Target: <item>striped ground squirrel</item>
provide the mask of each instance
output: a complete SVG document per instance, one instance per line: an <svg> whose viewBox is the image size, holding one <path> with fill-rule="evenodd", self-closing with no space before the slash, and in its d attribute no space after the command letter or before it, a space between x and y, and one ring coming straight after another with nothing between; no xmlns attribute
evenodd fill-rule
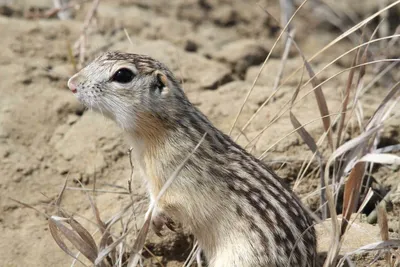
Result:
<svg viewBox="0 0 400 267"><path fill-rule="evenodd" d="M81 102L90 108L114 120L125 132L131 143L134 162L147 182L151 201L157 196L161 188L171 174L196 145L205 133L207 133L204 141L188 162L158 203L154 224L158 229L162 217L169 217L188 227L195 236L211 267L300 266L314 266L316 257L316 239L312 221L298 198L286 187L278 176L263 163L247 152L215 127L211 123L201 112L190 103L177 81L165 65L147 56L116 52L107 52L99 57L68 80L68 86Z"/></svg>

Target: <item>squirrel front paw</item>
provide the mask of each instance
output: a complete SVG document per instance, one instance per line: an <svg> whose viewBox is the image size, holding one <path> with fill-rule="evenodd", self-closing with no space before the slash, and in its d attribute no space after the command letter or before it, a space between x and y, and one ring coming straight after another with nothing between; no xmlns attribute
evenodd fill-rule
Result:
<svg viewBox="0 0 400 267"><path fill-rule="evenodd" d="M161 232L163 228L164 224L170 230L175 232L175 230L178 225L168 216L164 213L162 212L158 212L153 215L152 220L151 227L155 234L160 237L162 236Z"/></svg>

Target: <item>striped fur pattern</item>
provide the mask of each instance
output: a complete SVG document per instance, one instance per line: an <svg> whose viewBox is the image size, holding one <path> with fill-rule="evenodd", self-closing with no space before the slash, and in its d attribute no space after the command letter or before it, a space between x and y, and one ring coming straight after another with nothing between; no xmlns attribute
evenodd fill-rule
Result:
<svg viewBox="0 0 400 267"><path fill-rule="evenodd" d="M312 221L300 201L272 170L268 169L265 164L244 150L227 136L213 126L207 118L191 104L171 72L161 63L147 56L117 52L106 52L70 79L76 87L78 99L91 108L111 118L124 129L133 147L135 166L139 168L148 185L150 200L154 199L167 179L186 156L192 151L203 135L207 133L205 140L161 199L157 207L158 212L171 218L189 227L198 241L211 267L302 266L314 266L316 258L316 239ZM115 71L121 67L128 68L134 72L135 78L128 84L119 84L110 80ZM160 80L159 74L166 79Z"/></svg>

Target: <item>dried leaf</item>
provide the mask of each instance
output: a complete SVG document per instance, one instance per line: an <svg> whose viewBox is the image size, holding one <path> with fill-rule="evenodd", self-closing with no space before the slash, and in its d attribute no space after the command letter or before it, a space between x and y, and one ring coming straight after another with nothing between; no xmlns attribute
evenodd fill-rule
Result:
<svg viewBox="0 0 400 267"><path fill-rule="evenodd" d="M396 155L390 154L379 154L369 153L371 154L367 154L360 159L359 161L375 163L384 164L396 165L400 165L400 157Z"/></svg>
<svg viewBox="0 0 400 267"><path fill-rule="evenodd" d="M329 114L329 112L325 97L323 93L321 83L320 85L319 81L315 75L315 72L313 71L311 66L306 59L303 53L299 53L301 55L307 71L310 77L311 82L312 86L316 89L314 91L317 102L322 119L325 132L328 134L328 141L331 148L333 151L333 140L332 133L330 129L330 123L331 125Z"/></svg>
<svg viewBox="0 0 400 267"><path fill-rule="evenodd" d="M386 241L382 241L369 244L361 247L351 252L346 254L346 255L350 255L359 254L372 251L385 249L394 248L400 247L400 239L393 239Z"/></svg>
<svg viewBox="0 0 400 267"><path fill-rule="evenodd" d="M145 243L151 222L151 214L146 220L138 235L131 251L130 256L129 262L127 266L130 267L134 267L138 264L141 257L140 253Z"/></svg>
<svg viewBox="0 0 400 267"><path fill-rule="evenodd" d="M357 213L361 213L364 209L372 197L375 193L374 192L371 188L370 186L368 190L368 191L359 208L357 212Z"/></svg>
<svg viewBox="0 0 400 267"><path fill-rule="evenodd" d="M297 129L298 134L302 137L303 141L305 142L312 152L316 154L317 158L320 168L320 173L321 177L320 181L321 185L321 192L320 199L321 205L323 205L322 209L322 218L326 220L328 212L326 205L324 205L326 201L325 194L325 190L326 186L324 176L324 167L323 163L324 161L322 156L320 153L314 140L311 136L300 123L291 111L289 112L291 122L295 129Z"/></svg>
<svg viewBox="0 0 400 267"><path fill-rule="evenodd" d="M367 138L368 138L374 134L383 127L381 126L383 125L378 125L362 133L358 136L350 140L342 145L334 151L330 157L331 160L334 160L348 151L352 150L357 146L365 142Z"/></svg>
<svg viewBox="0 0 400 267"><path fill-rule="evenodd" d="M97 246L93 238L89 232L77 221L75 219L71 218L69 221L69 223L73 230L75 230L85 243L90 246L91 249L97 256L98 252Z"/></svg>
<svg viewBox="0 0 400 267"><path fill-rule="evenodd" d="M108 246L112 245L114 240L113 239L110 233L108 228L107 228L102 235L99 245L99 250L101 251L107 247ZM112 250L110 252L111 259L112 258L114 262L116 259L117 252Z"/></svg>
<svg viewBox="0 0 400 267"><path fill-rule="evenodd" d="M129 231L126 232L126 233L121 236L115 241L110 245L105 248L99 252L97 257L94 262L95 265L97 265L101 263L116 247L118 245L125 240L126 236L131 232Z"/></svg>
<svg viewBox="0 0 400 267"><path fill-rule="evenodd" d="M297 119L294 114L290 111L290 114L289 112L291 122L295 129L297 129L298 134L302 137L303 140L314 154L316 152L318 157L322 157L319 152L316 144L314 140L311 136L305 129Z"/></svg>
<svg viewBox="0 0 400 267"><path fill-rule="evenodd" d="M348 223L353 212L355 211L358 204L360 191L365 169L365 164L362 162L358 162L353 168L345 185L344 191L343 202L343 211L342 209L343 218L341 226L341 236L345 233Z"/></svg>
<svg viewBox="0 0 400 267"><path fill-rule="evenodd" d="M91 207L96 219L97 225L99 229L102 234L102 237L100 241L99 249L101 250L107 246L113 243L113 240L110 234L106 229L107 228L105 223L101 220L100 213L95 202L91 196L89 195L87 191L84 191L84 192L88 199ZM110 254L111 258L115 261L116 257L116 251L111 251ZM80 185L83 189L85 189L84 185L78 180L77 180ZM95 190L95 181L93 187L93 193ZM96 249L97 251L97 246Z"/></svg>
<svg viewBox="0 0 400 267"><path fill-rule="evenodd" d="M60 233L61 232L68 241L72 243L72 245L76 248L88 259L89 259L93 264L97 256L97 249L95 250L93 249L92 244L88 243L84 240L81 238L80 234L84 234L81 232L78 234L74 231L63 225L63 222L67 222L71 219L66 218L62 218L57 216L52 216L49 220L49 225L51 221ZM76 228L76 223L75 226Z"/></svg>
<svg viewBox="0 0 400 267"><path fill-rule="evenodd" d="M324 176L324 166L323 164L324 160L322 155L319 151L315 141L312 137L300 123L292 112L293 104L297 97L300 89L301 82L300 82L293 95L291 100L290 111L289 113L291 122L293 126L296 130L303 140L308 146L313 153L316 154L317 158L320 168L320 179L321 187L320 200L322 207L322 218L325 219L327 218L328 210L325 204L326 200L326 186Z"/></svg>
<svg viewBox="0 0 400 267"><path fill-rule="evenodd" d="M126 236L135 228L132 228L127 231L115 241L114 242L110 242L110 240L113 241L111 237L110 239L109 228L116 222L121 219L124 214L131 208L132 204L131 202L130 204L125 206L121 211L111 217L107 222L107 227L100 241L99 250L100 251L94 264L98 264L102 262L109 254L113 252L120 243L125 240ZM122 257L122 254L119 256ZM116 261L116 257L114 260Z"/></svg>
<svg viewBox="0 0 400 267"><path fill-rule="evenodd" d="M59 235L59 231L57 227L55 222L52 220L50 218L48 222L50 231L54 239L59 246L65 253L78 260L74 255L69 249L66 244L62 241L62 239Z"/></svg>
<svg viewBox="0 0 400 267"><path fill-rule="evenodd" d="M87 265L83 263L80 259L76 257L72 251L70 250L69 249L62 239L60 235L59 235L61 231L60 230L57 225L55 218L54 217L56 216L52 216L48 221L50 232L53 238L59 247L67 254L85 266L87 266ZM67 218L62 218L65 219Z"/></svg>

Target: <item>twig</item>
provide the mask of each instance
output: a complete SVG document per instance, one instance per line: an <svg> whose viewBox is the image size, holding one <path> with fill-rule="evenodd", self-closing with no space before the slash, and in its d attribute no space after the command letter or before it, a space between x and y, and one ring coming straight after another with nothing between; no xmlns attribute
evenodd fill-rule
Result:
<svg viewBox="0 0 400 267"><path fill-rule="evenodd" d="M89 11L86 16L81 33L81 34L74 46L75 49L79 50L79 62L78 64L80 69L83 65L85 57L86 45L86 37L88 28L96 14L97 10L100 0L93 0L91 9Z"/></svg>

